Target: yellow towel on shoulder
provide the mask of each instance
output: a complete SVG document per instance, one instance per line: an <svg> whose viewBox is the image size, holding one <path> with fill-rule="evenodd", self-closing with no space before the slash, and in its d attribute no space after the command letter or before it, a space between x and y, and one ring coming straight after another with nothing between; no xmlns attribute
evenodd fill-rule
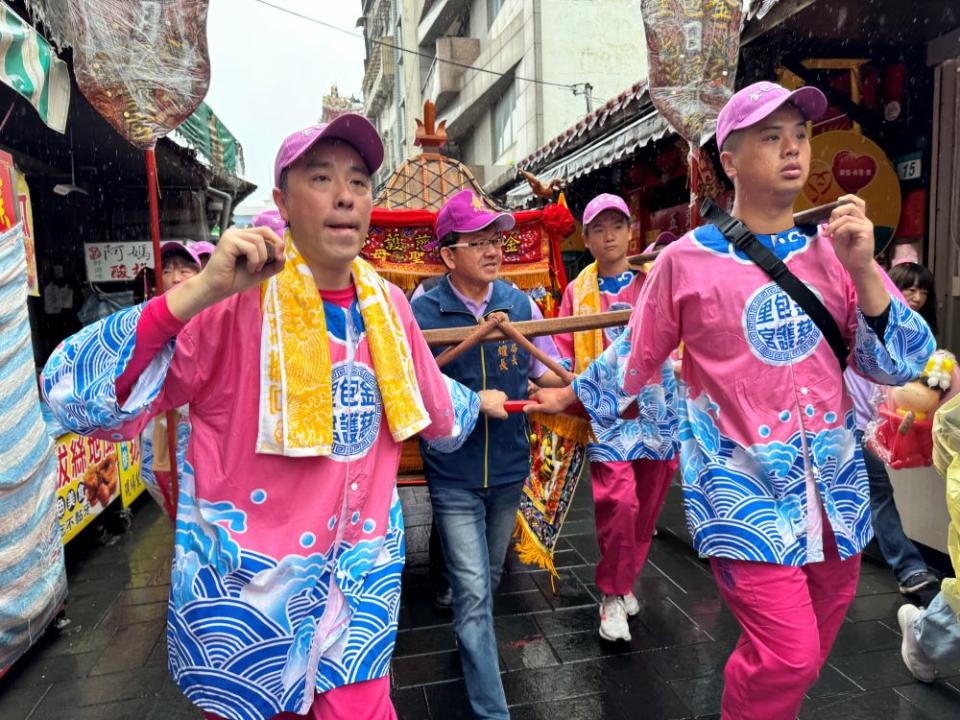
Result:
<svg viewBox="0 0 960 720"><path fill-rule="evenodd" d="M593 262L583 269L574 282L572 315L576 316L587 314L599 313L601 308L597 262ZM603 352L603 332L600 328L574 333L574 348L575 360L574 373L579 374L595 359Z"/></svg>
<svg viewBox="0 0 960 720"><path fill-rule="evenodd" d="M284 270L264 283L261 289L263 316L260 356L260 401L256 452L294 457L326 456L332 453L334 431L331 357L323 304L311 272L288 230L286 238L286 263ZM403 326L390 298L388 285L368 263L358 257L353 263L352 275L387 421L393 440L400 442L414 435L430 423L417 383L412 357Z"/></svg>

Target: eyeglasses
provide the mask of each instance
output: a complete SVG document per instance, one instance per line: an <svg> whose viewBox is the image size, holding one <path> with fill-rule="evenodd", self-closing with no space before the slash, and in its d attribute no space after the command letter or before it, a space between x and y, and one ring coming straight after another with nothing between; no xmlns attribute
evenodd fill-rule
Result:
<svg viewBox="0 0 960 720"><path fill-rule="evenodd" d="M498 234L491 237L469 242L456 243L443 246L450 248L468 248L474 251L484 251L489 248L500 249L503 244L503 238Z"/></svg>

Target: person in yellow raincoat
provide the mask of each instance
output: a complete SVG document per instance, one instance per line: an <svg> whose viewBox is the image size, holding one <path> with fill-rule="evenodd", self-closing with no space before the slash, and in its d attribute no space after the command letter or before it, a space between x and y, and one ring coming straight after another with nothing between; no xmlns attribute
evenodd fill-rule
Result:
<svg viewBox="0 0 960 720"><path fill-rule="evenodd" d="M938 672L954 665L960 660L960 558L960 394L947 401L935 414L932 429L934 442L933 456L934 464L946 481L946 501L950 519L948 531L948 550L955 576L943 580L940 592L925 610L910 604L903 605L897 614L903 637L901 655L908 669L921 682L934 682Z"/></svg>

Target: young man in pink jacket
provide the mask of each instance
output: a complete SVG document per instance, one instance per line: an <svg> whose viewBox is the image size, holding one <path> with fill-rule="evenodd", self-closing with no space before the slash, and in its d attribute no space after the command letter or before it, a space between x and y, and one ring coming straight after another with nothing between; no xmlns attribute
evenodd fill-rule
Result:
<svg viewBox="0 0 960 720"><path fill-rule="evenodd" d="M566 389L539 391L540 404L529 409L556 412L580 398L598 429L609 426L680 343L684 342L680 434L685 511L696 551L709 557L720 593L742 627L742 635L725 668L722 714L735 720L793 720L828 655L856 587L861 552L871 537L869 491L861 450L855 438L852 404L844 388L841 363L815 323L785 291L713 225L704 225L667 247L659 257L643 287L628 330ZM874 233L863 200L851 195L820 229L795 227L792 208L810 170L809 122L823 114L827 104L822 92L809 86L793 91L762 81L737 92L719 114L717 136L723 165L737 192L733 213L821 299L850 348L845 362L878 383L899 384L919 375L935 344L925 322L888 289L890 283L873 259Z"/></svg>

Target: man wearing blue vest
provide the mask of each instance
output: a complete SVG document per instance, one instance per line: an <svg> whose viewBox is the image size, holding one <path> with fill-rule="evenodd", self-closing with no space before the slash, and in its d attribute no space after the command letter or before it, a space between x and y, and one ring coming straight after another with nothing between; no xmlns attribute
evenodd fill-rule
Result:
<svg viewBox="0 0 960 720"><path fill-rule="evenodd" d="M530 451L525 416L516 413L503 420L481 421L460 449L445 456L420 443L434 515L453 592L454 623L466 685L473 712L478 718L506 720L509 716L499 672L499 660L493 620L493 599L514 527L523 483L529 471ZM509 213L492 213L475 194L467 190L455 194L436 216L435 243L449 272L436 286L413 301L412 310L422 330L473 326L493 312L503 312L515 323L542 317L530 297L506 281L496 279L502 262L502 234L513 229L515 221ZM483 343L444 366L444 373L472 389L498 389L514 400L527 397L528 378L542 385L563 385L561 380L517 344L507 340Z"/></svg>

